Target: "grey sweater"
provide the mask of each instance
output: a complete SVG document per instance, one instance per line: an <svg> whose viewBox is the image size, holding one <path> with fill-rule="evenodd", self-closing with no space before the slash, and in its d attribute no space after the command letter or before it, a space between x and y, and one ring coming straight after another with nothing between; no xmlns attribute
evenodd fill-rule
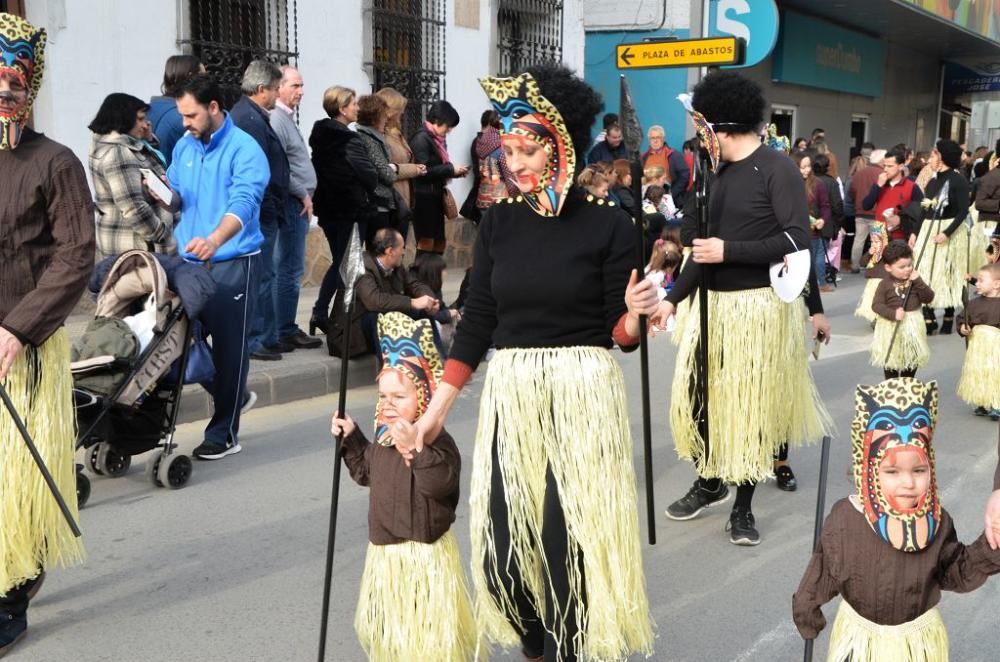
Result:
<svg viewBox="0 0 1000 662"><path fill-rule="evenodd" d="M270 114L270 123L286 153L290 168L290 192L296 198L301 200L307 195L313 195L317 185L317 180L308 149L302 136L291 114L279 104Z"/></svg>

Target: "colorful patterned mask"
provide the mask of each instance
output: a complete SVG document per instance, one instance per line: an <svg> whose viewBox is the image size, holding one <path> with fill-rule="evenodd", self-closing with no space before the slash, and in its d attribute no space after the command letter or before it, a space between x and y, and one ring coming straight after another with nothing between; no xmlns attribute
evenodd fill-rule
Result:
<svg viewBox="0 0 1000 662"><path fill-rule="evenodd" d="M791 152L791 144L790 139L786 136L778 136L776 124L772 123L767 126L767 134L765 140L765 144L773 150L788 154Z"/></svg>
<svg viewBox="0 0 1000 662"><path fill-rule="evenodd" d="M877 263L881 261L883 252L889 240L887 225L884 220L875 220L872 225L869 235L872 245L874 249L869 263L869 267L874 267Z"/></svg>
<svg viewBox="0 0 1000 662"><path fill-rule="evenodd" d="M0 110L0 150L13 150L19 143L33 104L41 85L44 66L44 50L46 42L46 34L44 29L37 28L21 18L7 13L0 13L0 74L16 78L27 91L26 100L16 94L4 93L8 98L16 101L15 110L9 111Z"/></svg>
<svg viewBox="0 0 1000 662"><path fill-rule="evenodd" d="M443 361L434 340L430 319L415 320L400 312L391 312L379 315L377 325L379 348L382 365L375 381L388 371L397 371L416 388L418 405L417 418L424 413L443 373ZM383 403L380 397L375 412L375 440L382 446L393 446L389 424L383 415Z"/></svg>
<svg viewBox="0 0 1000 662"><path fill-rule="evenodd" d="M547 151L548 159L545 169L534 191L523 196L534 211L543 216L558 216L575 176L576 158L571 137L559 110L540 93L537 83L530 74L525 73L513 78L482 78L480 83L500 117L502 140L518 139L531 141Z"/></svg>
<svg viewBox="0 0 1000 662"><path fill-rule="evenodd" d="M851 429L854 465L854 479L866 519L875 533L888 544L901 551L914 552L927 548L935 538L941 517L941 509L937 488L932 440L937 414L938 390L936 382L923 382L910 378L889 379L874 386L859 386L856 393L856 410ZM915 508L901 508L883 491L879 467L881 460L901 450L914 450L929 464L930 476L929 490L918 501Z"/></svg>

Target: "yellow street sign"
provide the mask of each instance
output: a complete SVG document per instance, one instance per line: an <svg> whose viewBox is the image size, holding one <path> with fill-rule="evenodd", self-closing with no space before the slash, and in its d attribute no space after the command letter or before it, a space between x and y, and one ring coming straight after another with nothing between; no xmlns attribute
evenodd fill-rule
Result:
<svg viewBox="0 0 1000 662"><path fill-rule="evenodd" d="M703 39L679 40L626 44L621 44L616 47L616 60L618 69L664 68L671 67L709 66L738 64L742 57L742 43L737 37L716 37Z"/></svg>

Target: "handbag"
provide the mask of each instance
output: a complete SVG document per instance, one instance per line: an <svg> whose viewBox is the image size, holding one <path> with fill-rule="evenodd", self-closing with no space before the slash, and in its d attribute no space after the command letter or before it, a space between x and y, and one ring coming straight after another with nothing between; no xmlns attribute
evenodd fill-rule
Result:
<svg viewBox="0 0 1000 662"><path fill-rule="evenodd" d="M207 343L201 323L193 320L192 339L192 344L189 350L183 384L206 384L214 381L216 372L211 349Z"/></svg>
<svg viewBox="0 0 1000 662"><path fill-rule="evenodd" d="M444 215L447 220L454 220L458 218L459 214L457 204L453 195L449 189L446 186L443 190L443 197Z"/></svg>

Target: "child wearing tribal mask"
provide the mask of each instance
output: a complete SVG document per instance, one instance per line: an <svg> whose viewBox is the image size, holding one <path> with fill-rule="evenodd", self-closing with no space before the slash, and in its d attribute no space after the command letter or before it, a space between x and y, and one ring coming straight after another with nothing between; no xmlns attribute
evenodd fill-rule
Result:
<svg viewBox="0 0 1000 662"><path fill-rule="evenodd" d="M824 525L821 538L792 601L794 621L804 639L815 639L827 623L820 607L838 595L843 597L832 631L828 659L832 661L873 662L948 662L948 636L936 606L943 590L967 593L983 585L990 576L1000 572L1000 550L992 551L983 533L970 546L959 542L951 517L940 505L931 443L936 419L938 394L937 383L901 378L858 388L852 434L856 493L835 503ZM1000 529L1000 522L993 521L994 530Z"/></svg>

